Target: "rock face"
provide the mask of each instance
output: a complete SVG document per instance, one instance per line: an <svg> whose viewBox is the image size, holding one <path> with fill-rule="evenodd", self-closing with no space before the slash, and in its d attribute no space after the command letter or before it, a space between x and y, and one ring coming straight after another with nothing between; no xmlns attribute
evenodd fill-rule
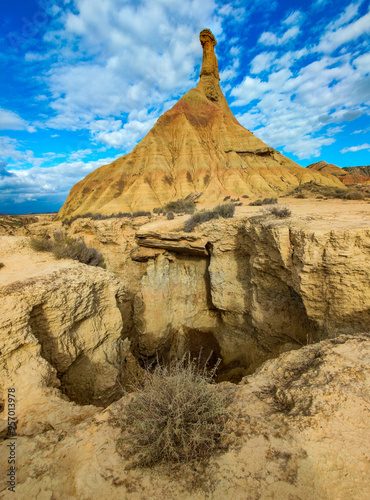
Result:
<svg viewBox="0 0 370 500"><path fill-rule="evenodd" d="M340 182L334 176L305 169L265 144L236 120L229 107L220 87L217 61L214 51L216 41L210 30L203 30L200 35L203 52L203 62L198 85L183 96L174 107L162 115L154 126L132 152L118 159L111 164L100 167L74 186L59 213L60 220L75 214L96 213L109 214L153 209L175 199L186 197L192 193L203 193L198 199L198 203L218 203L227 195L275 195L289 192L300 184L314 180L330 186L341 186Z"/></svg>
<svg viewBox="0 0 370 500"><path fill-rule="evenodd" d="M369 231L361 229L349 231L312 231L297 227L289 227L286 223L266 221L219 221L207 223L191 244L197 247L197 257L183 242L179 249L174 248L180 236L176 234L152 234L150 240L144 231L137 232L137 244L164 249L164 253L148 258L146 268L137 291L134 305L137 351L150 357L156 353L192 351L195 355L202 345L206 355L211 351L223 360L222 369L228 373L228 378L253 371L263 360L282 352L331 335L366 331L370 322L370 292L368 284L370 235Z"/></svg>
<svg viewBox="0 0 370 500"><path fill-rule="evenodd" d="M321 161L316 163L310 164L307 168L318 172L331 174L335 176L345 185L349 185L357 183L370 183L370 166L350 167L341 168L335 165L326 163L325 161Z"/></svg>
<svg viewBox="0 0 370 500"><path fill-rule="evenodd" d="M103 253L108 266L119 278L126 289L132 305L132 324L128 334L135 357L144 361L159 354L164 357L180 355L189 350L196 355L202 347L205 358L213 351L213 359L222 358L222 378L237 380L246 373L250 373L265 360L289 349L296 349L311 342L343 333L355 333L367 330L370 323L370 291L368 285L370 236L364 212L362 221L350 229L351 219L342 226L340 219L334 231L332 223L325 225L318 220L309 221L310 217L297 217L289 222L273 220L266 216L211 221L199 227L196 233L183 233L177 229L162 229L155 223L143 226L119 219L97 221L78 219L72 223L68 233L75 237L84 236L86 242ZM368 208L364 202L353 202L353 206ZM45 231L45 226L35 226L36 232Z"/></svg>
<svg viewBox="0 0 370 500"><path fill-rule="evenodd" d="M1 315L0 320L1 355L0 382L2 396L8 387L15 387L17 398L17 415L19 423L19 430L26 434L33 434L40 428L58 428L95 412L94 407L81 408L72 402L105 406L120 397L129 378L128 371L135 372L137 365L130 352L127 333L131 326L131 307L126 289L113 275L102 270L67 260L57 261L51 256L37 253L29 249L27 238L13 237L1 237L1 260L6 264L0 276ZM2 430L6 422L2 421Z"/></svg>
<svg viewBox="0 0 370 500"><path fill-rule="evenodd" d="M17 466L18 483L16 489L17 499L41 498L96 500L103 498L138 500L143 498L160 499L200 500L286 499L306 500L312 498L323 500L341 499L362 500L367 497L369 469L367 458L370 443L369 428L369 337L364 335L343 336L281 355L278 359L267 361L257 373L244 379L242 384L234 388L229 384L224 388L234 392L224 445L229 447L205 463L168 468L159 466L143 469L132 467L132 457L124 457L121 451L127 442L127 423L124 417L127 398L121 399L84 422L75 422L68 430L50 429L46 432L40 432L31 439L20 432L17 439L19 454ZM0 456L3 462L8 452L4 441L0 446ZM4 474L0 488L5 489ZM1 498L13 498L5 492Z"/></svg>

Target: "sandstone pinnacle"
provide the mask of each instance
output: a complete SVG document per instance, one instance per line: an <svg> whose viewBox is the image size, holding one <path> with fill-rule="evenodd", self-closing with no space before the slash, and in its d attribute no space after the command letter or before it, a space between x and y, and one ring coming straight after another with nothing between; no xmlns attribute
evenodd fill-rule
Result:
<svg viewBox="0 0 370 500"><path fill-rule="evenodd" d="M221 89L217 58L215 54L216 39L208 28L200 32L200 40L203 51L203 58L198 85L189 91L169 110L161 116L153 127L131 152L114 161L95 170L73 187L58 216L60 218L91 212L109 215L120 212L131 212L159 207L170 201L196 193L201 194L197 201L201 204L218 204L226 196L248 196L271 195L278 196L289 192L300 184L314 180L327 185L340 186L340 181L332 175L305 169L269 146L240 124L232 113Z"/></svg>

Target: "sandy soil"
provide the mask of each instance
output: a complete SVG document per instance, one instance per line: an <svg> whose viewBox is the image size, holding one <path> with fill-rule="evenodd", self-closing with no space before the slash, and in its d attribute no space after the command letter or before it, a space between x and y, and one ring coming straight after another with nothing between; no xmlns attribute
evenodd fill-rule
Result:
<svg viewBox="0 0 370 500"><path fill-rule="evenodd" d="M17 236L0 236L0 260L5 266L0 269L0 287L16 281L23 281L30 278L39 276L48 275L51 271L55 271L67 267L71 265L71 261L63 259L58 261L53 255L47 252L35 252L29 246L29 238Z"/></svg>
<svg viewBox="0 0 370 500"><path fill-rule="evenodd" d="M370 202L366 201L331 199L327 200L313 199L281 198L278 205L288 206L292 212L292 216L287 219L282 219L291 225L298 226L317 231L353 229L358 228L370 228ZM185 215L183 216L176 216L174 220L170 221L162 217L142 226L147 230L170 231L176 231L180 229L185 221L189 216ZM250 200L246 200L244 206L236 207L235 218L245 218L254 217L263 213L269 206L248 206ZM198 209L209 209L214 206L204 206L199 205Z"/></svg>

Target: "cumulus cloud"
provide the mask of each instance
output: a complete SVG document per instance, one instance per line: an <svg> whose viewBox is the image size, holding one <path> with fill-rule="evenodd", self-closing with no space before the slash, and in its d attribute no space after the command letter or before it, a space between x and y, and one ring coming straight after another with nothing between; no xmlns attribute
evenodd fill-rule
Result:
<svg viewBox="0 0 370 500"><path fill-rule="evenodd" d="M366 14L355 21L350 22L357 13L358 8L358 4L351 4L337 22L332 25L331 29L328 29L321 39L316 49L318 52L331 53L344 44L357 39L362 35L370 33L370 12L367 12Z"/></svg>
<svg viewBox="0 0 370 500"><path fill-rule="evenodd" d="M256 74L258 74L264 71L266 71L270 70L271 65L272 61L276 58L277 52L263 52L259 54L252 60L251 65L251 73Z"/></svg>
<svg viewBox="0 0 370 500"><path fill-rule="evenodd" d="M31 133L36 131L35 127L32 126L26 121L17 114L15 112L1 108L0 109L0 130L26 130Z"/></svg>
<svg viewBox="0 0 370 500"><path fill-rule="evenodd" d="M182 93L193 85L197 76L193 68L200 63L201 54L199 50L198 32L205 26L210 26L217 35L221 31L219 19L214 14L216 7L214 0L205 0L201 3L194 0L153 1L132 2L89 0L76 0L75 9L66 13L63 26L57 31L45 35L49 43L60 43L65 63L52 66L47 79L52 95L51 106L56 116L47 122L49 127L74 129L85 128L95 119L120 118L136 109L161 108L162 104L175 92ZM74 61L73 45L77 43L80 53L87 55L83 61ZM225 6L221 13L225 16L235 16L234 10ZM113 144L122 144L115 130ZM124 130L119 134L124 137Z"/></svg>
<svg viewBox="0 0 370 500"><path fill-rule="evenodd" d="M59 165L54 167L44 168L38 166L23 170L8 169L8 176L0 176L0 188L2 196L2 201L4 204L11 203L22 203L47 197L57 199L61 202L63 202L72 186L92 171L105 164L112 162L116 158L108 157L96 161L84 162L80 160L59 163Z"/></svg>
<svg viewBox="0 0 370 500"><path fill-rule="evenodd" d="M370 80L369 75L370 61L368 53L352 55L351 50L344 50L337 56L326 54L313 61L313 51L306 48L287 52L279 49L277 44L273 52L262 51L251 62L251 75L244 78L242 82L229 92L234 99L232 105L237 107L248 106L248 111L238 115L239 121L270 145L294 154L301 159L318 156L322 147L334 143L336 135L343 131L343 123L352 121L364 114L369 114L370 94ZM332 48L338 46L334 41L344 40L351 41L349 34L359 33L365 16L358 18L358 4L347 8L344 13L326 27L320 41L322 47L330 42ZM274 34L264 33L262 39L266 44L276 42ZM301 18L293 13L285 21L286 25ZM332 35L345 28L347 34L336 38ZM298 60L300 65L296 66Z"/></svg>

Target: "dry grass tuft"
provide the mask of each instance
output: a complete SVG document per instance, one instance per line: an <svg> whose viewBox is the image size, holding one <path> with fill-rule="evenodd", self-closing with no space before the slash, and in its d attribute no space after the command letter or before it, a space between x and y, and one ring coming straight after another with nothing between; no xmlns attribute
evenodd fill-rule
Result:
<svg viewBox="0 0 370 500"><path fill-rule="evenodd" d="M126 414L129 424L129 441L131 452L137 455L137 465L149 466L161 462L187 462L194 459L205 458L218 448L224 429L227 418L227 408L231 401L230 392L212 383L217 366L210 374L205 368L200 369L197 360L191 360L189 356L173 362L168 366L159 365L151 372L147 371L142 382L142 386L138 387L135 395L128 404L126 408Z"/></svg>
<svg viewBox="0 0 370 500"><path fill-rule="evenodd" d="M88 247L83 240L76 239L72 238L61 231L55 231L53 237L54 238L31 238L30 245L33 250L40 251L45 251L52 252L57 259L68 258L75 260L88 265L105 268L104 259L101 253L94 248Z"/></svg>

